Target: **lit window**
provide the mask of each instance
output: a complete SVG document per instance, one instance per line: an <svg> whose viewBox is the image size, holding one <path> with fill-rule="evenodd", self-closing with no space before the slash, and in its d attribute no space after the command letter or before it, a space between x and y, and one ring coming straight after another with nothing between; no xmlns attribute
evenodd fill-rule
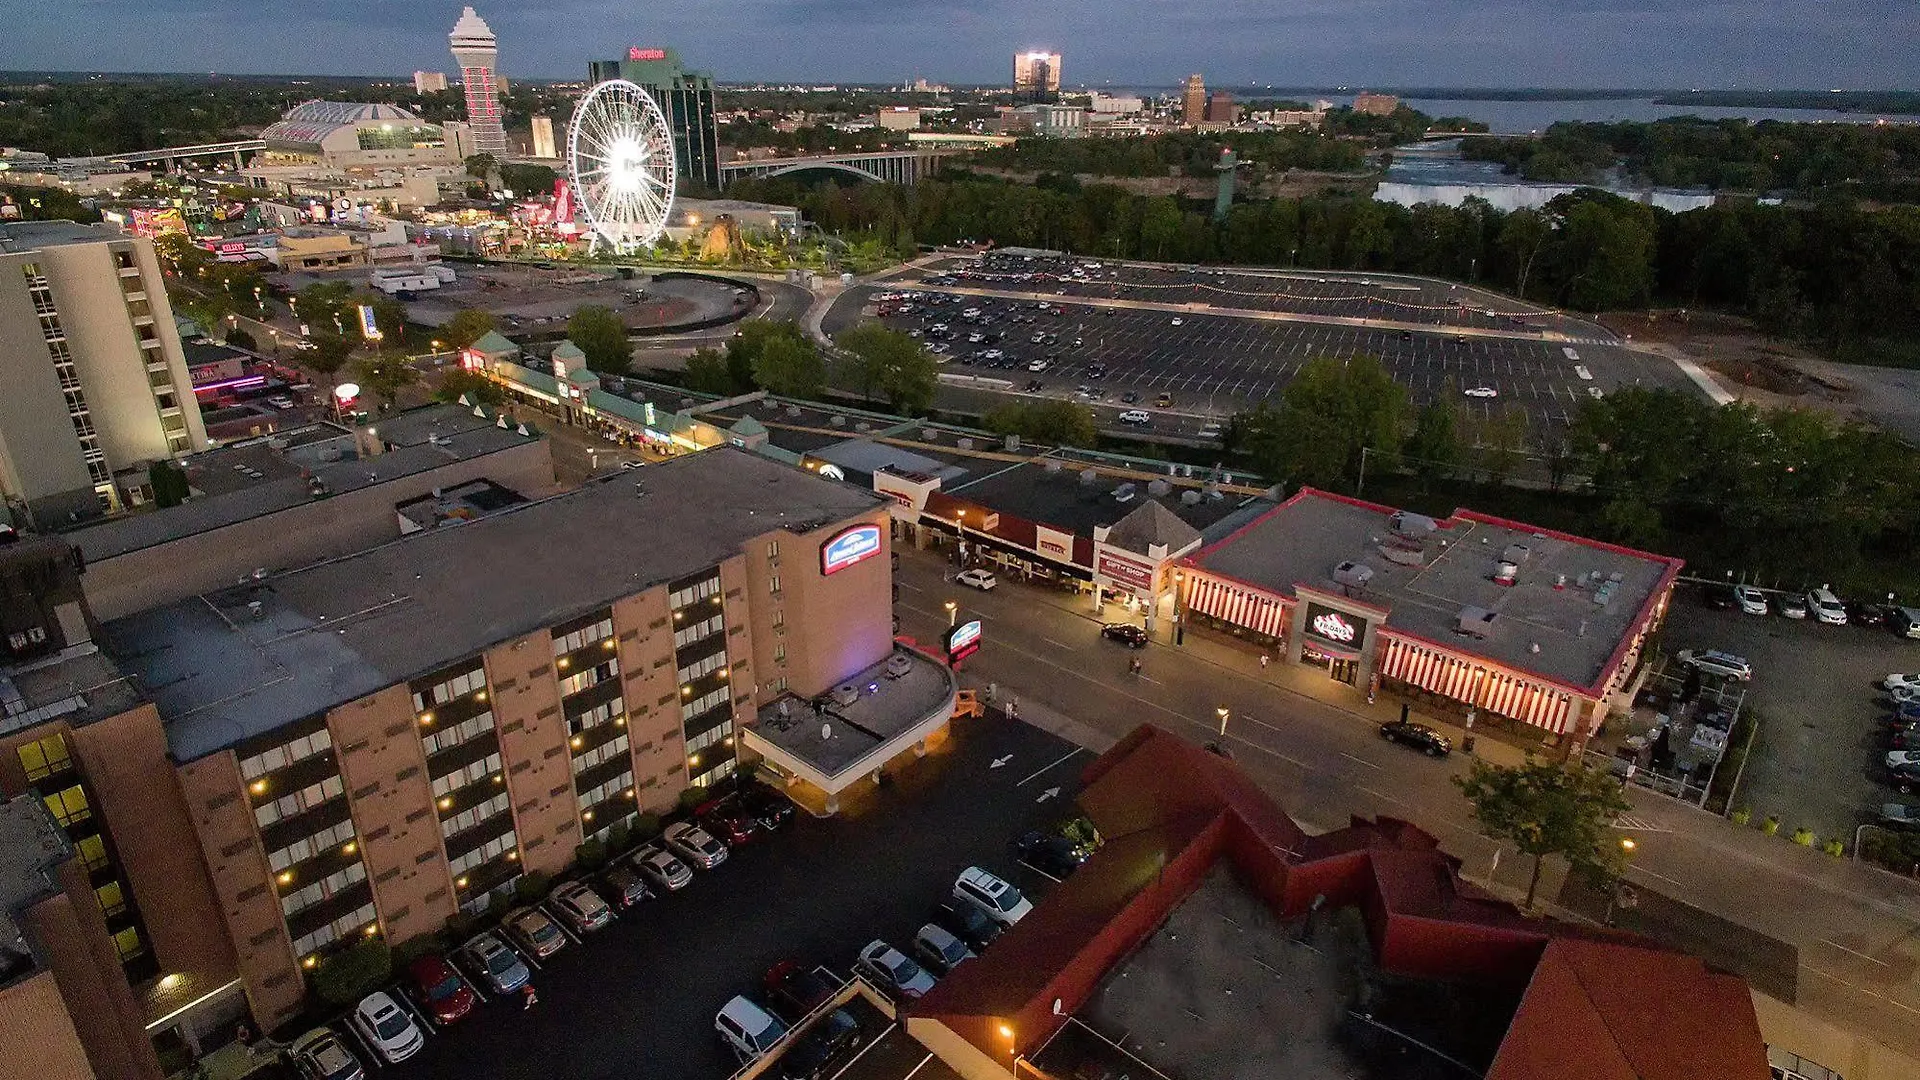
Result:
<svg viewBox="0 0 1920 1080"><path fill-rule="evenodd" d="M28 781L38 780L71 767L71 759L63 735L57 732L36 741L22 744L17 751Z"/></svg>
<svg viewBox="0 0 1920 1080"><path fill-rule="evenodd" d="M85 792L81 786L76 784L58 793L44 796L44 800L49 809L62 826L69 827L89 819L91 815L89 803Z"/></svg>

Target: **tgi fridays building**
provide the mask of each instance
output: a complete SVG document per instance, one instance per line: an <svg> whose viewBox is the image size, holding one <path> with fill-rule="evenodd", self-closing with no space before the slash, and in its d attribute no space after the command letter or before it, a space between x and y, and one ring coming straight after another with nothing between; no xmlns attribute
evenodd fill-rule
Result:
<svg viewBox="0 0 1920 1080"><path fill-rule="evenodd" d="M1441 521L1305 488L1278 507L1243 512L1208 531L1208 543L1179 564L1180 619L1242 638L1287 661L1323 668L1332 679L1369 691L1382 686L1470 716L1491 714L1584 741L1606 716L1609 698L1623 690L1648 635L1662 619L1682 561L1462 510Z"/></svg>

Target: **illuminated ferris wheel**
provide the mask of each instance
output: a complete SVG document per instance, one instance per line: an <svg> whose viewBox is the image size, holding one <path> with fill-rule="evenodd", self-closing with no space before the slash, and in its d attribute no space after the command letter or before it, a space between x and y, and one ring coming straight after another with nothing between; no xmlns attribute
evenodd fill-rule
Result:
<svg viewBox="0 0 1920 1080"><path fill-rule="evenodd" d="M636 84L625 80L611 80L594 85L577 105L568 133L568 160L577 211L584 214L596 249L603 243L622 255L653 243L663 234L675 192L676 167L674 141L665 117L652 97Z"/></svg>

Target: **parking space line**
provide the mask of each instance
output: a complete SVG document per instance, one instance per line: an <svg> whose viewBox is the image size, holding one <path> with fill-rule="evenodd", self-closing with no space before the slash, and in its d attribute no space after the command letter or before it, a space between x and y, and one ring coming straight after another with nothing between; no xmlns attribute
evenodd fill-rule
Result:
<svg viewBox="0 0 1920 1080"><path fill-rule="evenodd" d="M1054 761L1030 774L1018 782L1015 786L1022 786L1075 756L1083 752L1083 748L1076 746Z"/></svg>

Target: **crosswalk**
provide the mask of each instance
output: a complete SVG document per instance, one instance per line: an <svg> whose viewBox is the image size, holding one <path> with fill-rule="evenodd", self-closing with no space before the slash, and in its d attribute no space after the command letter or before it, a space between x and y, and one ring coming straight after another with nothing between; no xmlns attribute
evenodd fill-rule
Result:
<svg viewBox="0 0 1920 1080"><path fill-rule="evenodd" d="M1663 827L1641 818L1628 814L1622 814L1615 818L1613 827L1636 832L1666 833L1673 831L1669 828Z"/></svg>

